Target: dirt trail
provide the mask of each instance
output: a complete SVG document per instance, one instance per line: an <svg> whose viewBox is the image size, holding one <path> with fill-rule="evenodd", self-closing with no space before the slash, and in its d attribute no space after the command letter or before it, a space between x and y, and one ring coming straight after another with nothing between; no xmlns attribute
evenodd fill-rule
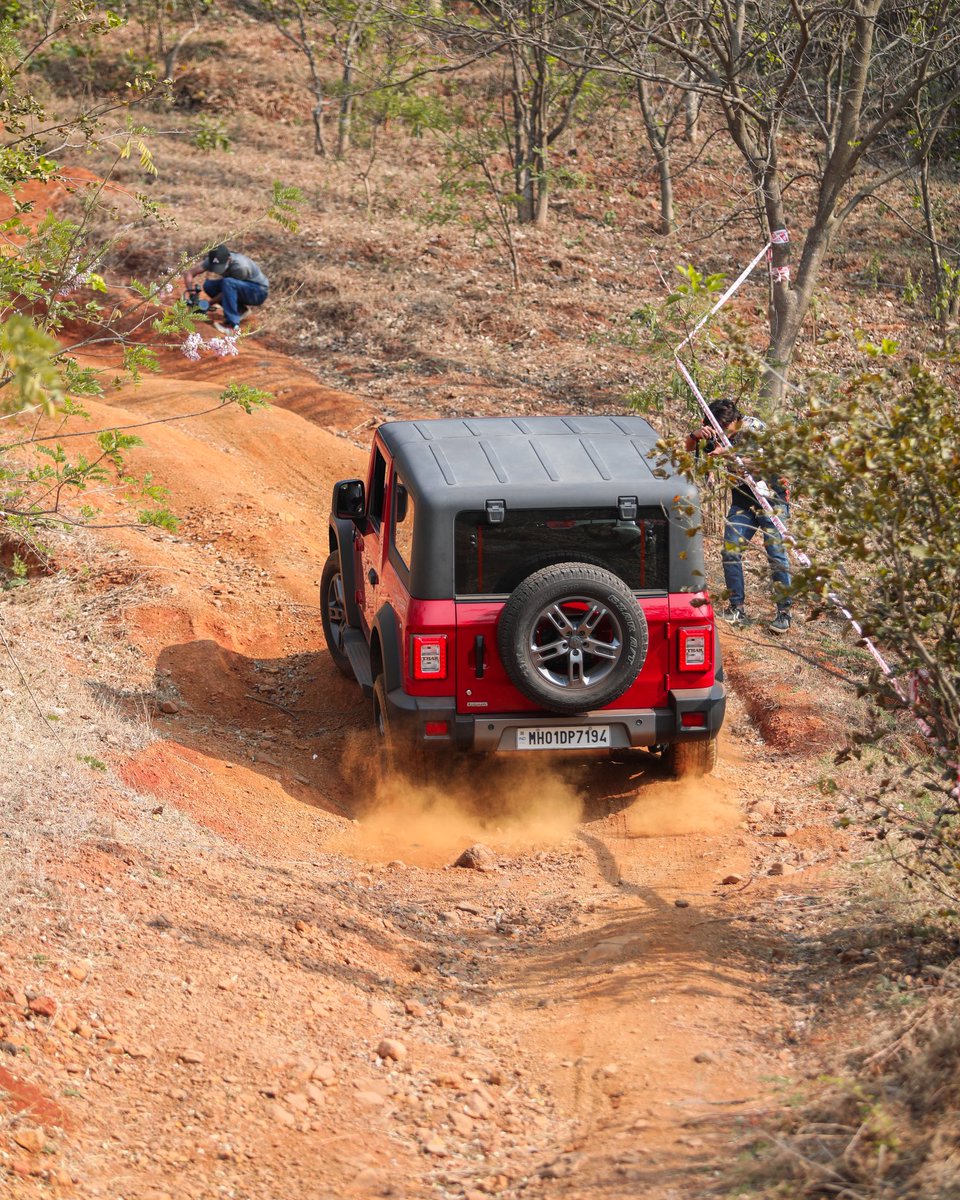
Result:
<svg viewBox="0 0 960 1200"><path fill-rule="evenodd" d="M233 411L149 429L130 466L170 485L183 523L177 535L120 529L107 535L109 580L138 590L116 613L118 631L138 649L143 670L110 699L129 714L148 713L157 738L138 755L111 763L119 784L104 795L116 832L58 869L63 922L34 943L6 947L7 1016L39 988L54 995L56 1016L33 1016L30 1059L15 1059L17 1079L65 1110L32 1112L49 1139L46 1157L12 1144L3 1162L16 1198L56 1194L124 1199L540 1196L676 1198L710 1195L714 1176L771 1101L774 1079L792 1072L798 1019L786 978L799 962L769 914L812 903L845 837L826 825L802 761L766 746L735 698L715 779L679 785L646 770L598 761L594 770L546 761L475 765L443 792L389 790L366 806L369 714L357 691L332 666L321 638L316 585L327 549L326 515L332 483L361 469L365 454L341 435L374 416L353 398L313 388L293 365L246 345L239 362L169 363L175 372L91 407L94 424L141 420L202 409L230 378L274 388L280 407L250 417ZM488 874L449 868L459 851L478 840L495 850L499 867ZM97 667L81 647L71 648L66 668L95 680ZM16 1128L31 1120L31 1108L19 1107Z"/></svg>

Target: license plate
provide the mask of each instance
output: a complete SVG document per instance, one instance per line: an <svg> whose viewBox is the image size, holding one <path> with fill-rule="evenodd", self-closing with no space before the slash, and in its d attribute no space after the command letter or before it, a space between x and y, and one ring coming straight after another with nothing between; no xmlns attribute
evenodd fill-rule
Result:
<svg viewBox="0 0 960 1200"><path fill-rule="evenodd" d="M547 750L601 748L610 746L610 726L585 726L529 727L517 728L517 749L522 750Z"/></svg>

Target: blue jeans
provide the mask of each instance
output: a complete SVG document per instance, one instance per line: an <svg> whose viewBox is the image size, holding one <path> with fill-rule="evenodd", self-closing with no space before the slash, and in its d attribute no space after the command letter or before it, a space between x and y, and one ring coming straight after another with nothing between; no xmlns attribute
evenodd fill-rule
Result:
<svg viewBox="0 0 960 1200"><path fill-rule="evenodd" d="M791 581L788 560L782 538L769 516L759 508L749 508L734 500L727 514L724 532L724 545L721 557L725 583L729 596L729 604L734 607L743 607L745 598L744 574L742 563L743 552L758 530L762 530L764 546L771 568L774 596L778 609L789 610L791 603L789 593ZM772 506L778 518L785 523L789 509L785 503L774 503Z"/></svg>
<svg viewBox="0 0 960 1200"><path fill-rule="evenodd" d="M203 283L203 290L212 299L219 299L222 306L225 323L232 326L239 325L242 314L240 309L262 305L267 298L269 292L262 285L245 280L224 277L208 279Z"/></svg>

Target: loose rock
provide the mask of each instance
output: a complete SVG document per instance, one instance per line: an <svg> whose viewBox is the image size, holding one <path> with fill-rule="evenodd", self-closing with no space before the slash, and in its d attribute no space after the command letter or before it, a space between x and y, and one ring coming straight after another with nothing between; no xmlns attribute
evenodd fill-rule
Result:
<svg viewBox="0 0 960 1200"><path fill-rule="evenodd" d="M278 1103L274 1102L268 1106L268 1116L276 1123L292 1129L296 1124L296 1119L291 1112Z"/></svg>
<svg viewBox="0 0 960 1200"><path fill-rule="evenodd" d="M453 866L485 872L496 870L497 865L497 858L493 851L481 843L477 843L465 850L455 861Z"/></svg>
<svg viewBox="0 0 960 1200"><path fill-rule="evenodd" d="M44 1130L40 1127L34 1128L23 1128L14 1130L12 1136L15 1143L25 1150L31 1153L40 1153L46 1144L46 1138Z"/></svg>
<svg viewBox="0 0 960 1200"><path fill-rule="evenodd" d="M469 1116L456 1110L452 1110L449 1115L450 1123L459 1135L466 1138L472 1137L474 1132L474 1124Z"/></svg>
<svg viewBox="0 0 960 1200"><path fill-rule="evenodd" d="M328 1062L322 1062L315 1065L311 1074L311 1078L319 1082L325 1086L330 1086L335 1082L336 1076L333 1066Z"/></svg>
<svg viewBox="0 0 960 1200"><path fill-rule="evenodd" d="M404 1043L396 1039L385 1038L380 1041L376 1052L381 1059L388 1059L399 1062L407 1056L408 1051Z"/></svg>

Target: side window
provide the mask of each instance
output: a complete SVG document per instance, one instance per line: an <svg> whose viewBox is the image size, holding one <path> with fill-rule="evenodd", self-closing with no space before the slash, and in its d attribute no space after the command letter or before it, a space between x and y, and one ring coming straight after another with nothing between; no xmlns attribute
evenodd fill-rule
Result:
<svg viewBox="0 0 960 1200"><path fill-rule="evenodd" d="M368 493L367 517L378 527L382 525L384 513L384 507L386 472L386 460L378 447L375 452L370 485Z"/></svg>
<svg viewBox="0 0 960 1200"><path fill-rule="evenodd" d="M400 477L396 475L394 489L394 527L392 544L402 564L409 571L412 560L412 554L414 523L414 500Z"/></svg>

